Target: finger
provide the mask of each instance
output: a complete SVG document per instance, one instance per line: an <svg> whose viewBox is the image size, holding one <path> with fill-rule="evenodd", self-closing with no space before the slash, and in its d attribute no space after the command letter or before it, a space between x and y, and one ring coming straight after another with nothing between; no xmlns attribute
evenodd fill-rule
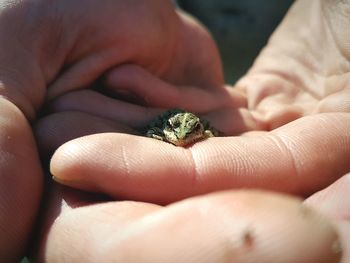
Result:
<svg viewBox="0 0 350 263"><path fill-rule="evenodd" d="M19 110L15 105L0 97L0 183L0 257L3 262L19 262L23 254L33 227L35 217L38 211L42 189L42 173L34 139L29 125L23 114Z"/></svg>
<svg viewBox="0 0 350 263"><path fill-rule="evenodd" d="M143 128L147 125L160 114L165 111L164 109L141 106L118 100L111 98L94 91L88 90L83 90L81 91L71 92L53 101L50 105L50 109L55 112L72 111L79 111L121 123L134 128ZM213 127L214 127L228 135L233 135L240 134L249 130L260 130L264 128L254 119L248 110L244 108L226 107L223 104L223 108L219 108L206 114L200 114L204 119L209 120ZM234 90L230 92L234 95ZM236 96L242 96L241 94Z"/></svg>
<svg viewBox="0 0 350 263"><path fill-rule="evenodd" d="M76 208L71 207L64 201L66 208L62 210L57 218L53 221L46 238L41 241L41 262L163 262L299 262L339 262L341 255L341 251L335 248L339 247L339 240L336 232L326 219L302 205L300 201L285 196L254 191L239 191L218 193L186 200L163 208L152 204L131 202L111 202Z"/></svg>
<svg viewBox="0 0 350 263"><path fill-rule="evenodd" d="M50 105L51 110L56 112L69 111L78 111L88 113L100 117L123 123L132 127L140 127L144 126L163 111L160 109L155 109L144 107L111 98L91 90L83 90L81 91L71 92L53 101Z"/></svg>
<svg viewBox="0 0 350 263"><path fill-rule="evenodd" d="M55 81L51 83L47 90L46 96L47 100L51 100L71 91L84 89L89 86L100 76L109 68L125 61L130 54L127 52L115 52L115 50L110 48L106 48L102 51L95 50L95 54L79 54L82 51L87 52L86 50L82 49L78 53L79 55L72 61L69 61L73 64L65 70ZM122 50L126 51L123 47L118 51ZM86 56L84 59L84 55Z"/></svg>
<svg viewBox="0 0 350 263"><path fill-rule="evenodd" d="M348 62L345 66L339 61L349 61L348 57L343 54L348 54L350 49L344 33L350 26L345 10L349 10L349 1L339 1L335 3L325 1L315 1L301 0L294 3L281 23L269 40L267 45L255 60L253 65L245 76L235 85L247 94L249 107L254 113L256 118L265 123L271 130L310 113L333 112L337 111L349 112L349 105L348 73L350 69ZM322 41L323 49L317 48ZM324 61L320 69L319 61Z"/></svg>
<svg viewBox="0 0 350 263"><path fill-rule="evenodd" d="M73 139L93 134L111 132L119 132L131 134L136 134L136 131L122 124L109 120L104 119L84 113L67 111L49 115L39 120L34 127L34 131L40 151L43 156L51 156L56 149L61 145Z"/></svg>
<svg viewBox="0 0 350 263"><path fill-rule="evenodd" d="M350 151L350 116L346 114L324 114L300 119L265 135L240 137L220 137L212 138L199 142L188 148L177 147L163 142L148 138L119 134L108 134L84 137L70 142L60 147L55 153L51 161L51 172L59 182L86 190L103 192L112 196L165 203L191 196L218 190L245 187L270 189L278 191L307 195L325 187L350 170Z"/></svg>
<svg viewBox="0 0 350 263"><path fill-rule="evenodd" d="M326 112L350 112L350 89L346 89L339 91L332 94L321 100L315 110L315 112L319 113ZM336 86L336 83L332 85Z"/></svg>
<svg viewBox="0 0 350 263"><path fill-rule="evenodd" d="M305 204L321 212L334 220L333 225L337 228L342 245L343 255L343 262L350 262L350 206L349 202L350 194L350 173L342 177L334 183L325 189L318 192L311 196L305 200Z"/></svg>
<svg viewBox="0 0 350 263"><path fill-rule="evenodd" d="M153 75L141 67L136 65L123 65L110 71L106 79L109 88L117 93L125 90L134 94L143 99L147 105L154 107L167 108L172 108L177 107L186 109L192 111L201 113L220 107L230 106L241 107L245 105L246 101L242 94L230 92L228 88L223 85L219 88L211 89L205 89L204 87L184 86L175 85L168 83Z"/></svg>
<svg viewBox="0 0 350 263"><path fill-rule="evenodd" d="M326 214L326 215L335 219L342 219L350 221L350 204L348 200L350 200L350 174L345 175L328 187L314 194L308 198L305 202L307 204Z"/></svg>

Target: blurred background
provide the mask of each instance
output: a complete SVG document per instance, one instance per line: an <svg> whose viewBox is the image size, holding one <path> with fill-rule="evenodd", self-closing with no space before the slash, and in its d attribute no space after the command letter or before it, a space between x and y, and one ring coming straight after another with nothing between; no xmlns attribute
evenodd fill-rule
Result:
<svg viewBox="0 0 350 263"><path fill-rule="evenodd" d="M226 82L232 84L248 70L261 49L266 43L271 34L282 19L294 0L248 0L244 1L238 0L177 0L178 6L199 19L211 32L218 45L222 57Z"/></svg>

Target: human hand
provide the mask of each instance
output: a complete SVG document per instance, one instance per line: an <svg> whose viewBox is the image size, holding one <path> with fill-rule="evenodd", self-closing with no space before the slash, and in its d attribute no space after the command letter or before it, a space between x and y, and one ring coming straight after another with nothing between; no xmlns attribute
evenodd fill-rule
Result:
<svg viewBox="0 0 350 263"><path fill-rule="evenodd" d="M350 144L349 123L350 115L347 100L350 90L344 86L348 80L349 64L343 56L346 46L341 37L343 31L330 31L338 35L327 35L328 25L334 25L333 17L342 21L342 16L334 16L334 8L323 2L320 7L318 1L299 1L294 6L252 68L244 78L238 82L236 89L226 92L233 98L231 108L226 103L206 115L213 125L229 135L243 134L239 137L211 138L186 149L176 147L146 138L121 134L105 134L78 139L63 146L54 155L51 165L52 171L58 181L85 190L100 191L115 197L121 197L154 202L168 202L213 191L241 187L256 187L307 196L325 187L350 170ZM149 120L146 111L116 101L113 108L98 107L98 115L119 122L136 126L144 119ZM73 94L62 100L57 108L71 109L77 101ZM323 37L325 40L322 52L317 50L317 44ZM340 2L337 7L340 11L347 6ZM305 10L309 10L312 14L305 15ZM321 20L322 24L309 22ZM80 94L78 98L86 96L90 94ZM142 190L134 185L143 185ZM54 134L59 135L59 127ZM104 169L107 162L109 169ZM96 159L96 155L104 157ZM331 60L323 59L330 56Z"/></svg>
<svg viewBox="0 0 350 263"><path fill-rule="evenodd" d="M74 89L83 89L88 87L106 71L112 67L129 63L140 66L148 72L156 75L162 80L185 87L202 86L206 88L206 95L212 103L210 107L215 108L215 98L221 103L226 100L225 91L222 87L222 73L219 65L220 61L215 47L207 33L188 19L186 25L174 11L170 1L101 1L88 0L83 2L65 1L14 1L2 0L0 4L0 37L1 41L0 58L0 123L1 127L0 138L0 203L1 211L0 224L5 230L1 231L0 244L0 258L5 261L14 261L19 260L24 250L38 210L42 188L42 169L34 140L28 120L34 121L37 115L43 114L40 110L47 101ZM205 39L202 46L194 47L191 43L193 38ZM158 103L158 106L168 106L175 103L176 96L164 104ZM177 74L179 70L184 70L182 75ZM186 59L177 54L185 54ZM215 74L205 74L207 70Z"/></svg>
<svg viewBox="0 0 350 263"><path fill-rule="evenodd" d="M98 261L109 262L262 262L341 262L348 262L350 248L348 215L350 211L346 197L350 192L349 176L345 176L327 189L312 196L306 201L306 205L294 197L268 192L243 190L220 192L184 200L164 207L149 203L129 201L107 201L96 196L56 185L47 198L48 206L45 210L46 220L42 223L43 229L36 257L37 262L94 262ZM326 218L307 206L319 209L326 214Z"/></svg>
<svg viewBox="0 0 350 263"><path fill-rule="evenodd" d="M329 15L334 10L325 5L315 9L319 2L299 1L294 7L252 69L237 85L247 96L247 109L236 110L240 120L250 120L242 123L243 137L227 138L214 138L198 143L187 149L178 148L150 139L118 134L109 134L87 137L73 141L65 145L56 153L52 162L52 170L58 181L82 189L103 192L115 198L127 198L164 203L216 190L239 187L257 187L307 195L323 188L349 171L349 112L346 101L349 93L346 88L339 92L346 81L346 75L334 74L322 84L332 84L332 86L320 85L319 80L312 83L309 79L315 79L316 72L306 70L302 65L309 65L303 56L298 59L287 54L284 45L298 40L290 51L296 55L312 53L316 47L309 45L310 41L327 36L319 33L311 27L307 38L296 38L305 31L304 22L297 14L305 15L305 10L312 10L314 15L310 19L320 19L320 14L325 11L324 22L316 25L325 25ZM230 122L218 121L223 112L228 113L234 110L224 107L208 116L212 121L233 134L239 130ZM75 226L68 221L80 217L73 214L69 220L55 226L52 240L60 243L61 238L58 230L68 226ZM348 221L343 221L338 231L344 237L348 236ZM329 70L340 71L333 69L333 60L324 62L325 71ZM314 99L310 94L314 95L316 91L327 95ZM331 49L334 45L328 41L329 52L335 54ZM348 241L343 241L343 247L348 250ZM320 60L323 55L319 53L316 60ZM315 206L321 206L321 202L314 202ZM289 72L297 72L291 78ZM341 3L336 8L344 8ZM341 41L337 46L345 46ZM342 212L347 214L346 206ZM335 203L333 198L329 206ZM296 29L303 28L302 33ZM310 89L317 86L317 90ZM334 59L341 61L340 57Z"/></svg>

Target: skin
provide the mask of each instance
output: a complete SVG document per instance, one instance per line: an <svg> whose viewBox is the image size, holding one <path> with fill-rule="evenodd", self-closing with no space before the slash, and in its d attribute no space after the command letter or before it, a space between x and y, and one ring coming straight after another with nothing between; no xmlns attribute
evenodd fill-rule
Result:
<svg viewBox="0 0 350 263"><path fill-rule="evenodd" d="M12 203L4 209L1 225L7 230L0 238L1 245L6 244L9 250L1 250L1 257L14 262L22 253L39 200L41 170L29 126L24 116L32 120L46 97L52 99L51 110L56 111L35 124L41 153L48 154L64 142L83 135L99 132L115 132L88 136L70 141L57 150L51 162L51 170L57 181L80 189L104 193L114 200L132 199L141 201L105 202L99 197L54 184L48 196L35 255L38 261L46 262L110 260L134 262L147 258L152 262L163 262L181 254L186 262L224 262L234 259L238 262L276 262L287 259L291 262L339 262L340 252L334 248L339 236L343 250L343 262L349 261L349 208L347 204L338 205L348 191L349 151L349 110L346 103L349 93L346 85L348 68L345 32L348 24L341 10L350 7L346 1L330 6L326 0L320 8L317 1L304 0L297 2L251 70L237 85L235 91L224 87L216 50L208 35L190 19L178 17L164 1L148 1L147 7L127 1L112 1L97 4L90 0L84 10L68 1L60 1L55 11L59 19L41 27L40 36L22 29L17 40L12 33L21 24L17 21L31 22L37 30L43 14L52 14L51 6L37 0L38 13L28 12L26 2L2 2L4 12L0 13L1 61L7 61L7 67L1 67L1 94L8 99L1 99L1 118L8 120L9 125L2 124L0 146L5 165L0 166L0 174L12 174L15 189L5 192L7 179L1 176L1 210L9 199L21 197L22 203ZM153 139L120 133L141 127L165 108L183 107L205 115L213 125L227 134L243 136L207 139L187 149L182 149ZM106 75L107 87L117 93L122 88L135 95L139 105L111 99L94 91L73 89L87 86L112 65L118 65ZM309 205L328 215L327 219L301 205L301 201L290 196L258 191L230 191L205 195L209 192L238 187L256 187L303 195L311 194ZM173 43L169 49L161 49L147 44L163 42ZM18 210L24 215L20 223L12 224ZM310 67L314 59L321 62L321 70ZM54 53L47 43L50 39L57 40ZM140 41L145 31L155 41ZM179 36L169 32L169 26L178 27ZM30 182L23 187L23 170ZM147 26L148 16L159 20ZM123 16L128 9L137 19ZM167 30L160 29L153 24L167 24ZM319 43L325 43L325 49L318 53ZM11 54L18 54L23 60L12 59ZM15 138L14 143L6 143L8 136ZM55 32L65 32L55 38L51 34ZM286 41L293 49L284 50ZM140 17L145 19L140 31ZM305 23L305 19L322 23ZM334 24L331 33L325 29ZM16 170L20 156L21 169ZM328 53L331 59L321 60ZM243 247L235 246L236 239ZM129 41L130 32L136 33ZM174 204L164 207L156 204ZM250 248L251 254L242 250ZM30 46L24 49L23 42ZM216 213L207 213L214 208Z"/></svg>
<svg viewBox="0 0 350 263"><path fill-rule="evenodd" d="M42 190L42 169L31 129L31 125L41 113L39 110L47 101L72 90L85 88L113 65L132 63L167 81L177 83L179 87L188 88L194 94L198 92L205 97L213 109L224 100L226 91L218 84L222 82L222 73L220 69L218 56L214 56L214 60L209 61L203 57L199 60L212 74L200 77L204 73L197 64L191 64L176 54L185 54L192 62L192 38L203 39L206 44L201 48L216 53L216 49L208 34L190 21L180 20L169 1L106 1L102 4L92 0L84 1L84 9L78 2L66 1L17 1L1 0L0 5L0 38L1 42L0 57L0 161L0 224L2 228L0 242L0 258L6 262L18 261L24 253L35 221L40 203ZM124 66L124 73L138 73ZM108 124L102 124L95 129L108 128ZM110 131L115 128L124 125L112 124ZM140 111L139 118L144 118L146 112ZM213 96L218 98L218 102L208 100ZM72 131L68 135L73 137L77 134ZM152 115L157 110L150 110L148 114ZM158 104L165 107L170 106L160 102ZM148 41L142 41L145 37L146 31ZM178 74L180 70L189 73ZM200 78L194 79L192 73ZM166 25L165 21L169 22L169 26L160 26ZM62 142L67 137L61 136ZM204 106L198 104L198 109ZM178 95L174 94L174 101Z"/></svg>
<svg viewBox="0 0 350 263"><path fill-rule="evenodd" d="M293 7L249 72L236 84L236 89L228 90L232 104L223 104L222 108L212 110L206 116L212 125L227 134L241 136L218 138L210 138L194 145L187 149L175 148L171 145L141 137L122 134L112 134L96 135L78 139L64 145L56 151L51 163L51 171L61 182L84 190L104 192L114 197L121 197L153 202L169 203L190 196L202 194L211 191L243 187L256 187L307 196L326 187L349 171L349 123L350 116L347 101L349 90L346 85L350 65L345 56L347 50L337 50L348 46L339 40L342 34L334 35L337 31L332 30L327 27L337 23L333 19L343 20L341 16L328 20L334 11L326 1L320 6L317 1L306 2L301 1ZM85 91L70 94L54 103L57 110L63 114L68 110L78 110L92 113L93 109L98 109L93 113L103 118L110 118L136 129L138 113L145 107L116 102L104 111L103 106L108 100L102 97L95 96L92 92ZM110 85L117 87L119 75L117 67L108 77ZM73 106L78 98L90 98L89 102L79 106ZM320 51L316 48L322 36L327 46ZM310 29L300 25L302 19L312 21ZM129 120L117 114L129 110ZM151 82L155 87L163 81L155 78ZM317 10L312 16L305 14L304 10ZM183 95L185 101L190 91L184 90ZM136 183L144 185L143 189L135 188ZM286 41L295 49L286 49ZM111 164L108 170L104 169L105 163ZM344 9L344 3L339 3L339 9ZM96 153L104 158L95 159ZM148 149L160 149L150 153ZM157 100L159 94L155 94L153 99ZM149 190L161 188L158 192ZM319 68L311 68L314 63ZM310 31L307 38L303 35ZM50 140L54 146L54 137ZM157 180L148 180L149 176ZM172 87L174 93L178 88ZM331 58L324 60L324 56ZM141 170L145 164L149 164Z"/></svg>

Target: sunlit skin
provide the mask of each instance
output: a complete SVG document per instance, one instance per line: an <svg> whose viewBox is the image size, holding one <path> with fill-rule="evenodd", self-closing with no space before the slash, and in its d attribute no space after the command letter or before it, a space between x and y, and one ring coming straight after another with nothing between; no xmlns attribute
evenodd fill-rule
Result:
<svg viewBox="0 0 350 263"><path fill-rule="evenodd" d="M8 99L0 98L0 152L1 156L0 177L1 226L6 230L0 237L0 257L13 262L22 256L40 199L41 169L32 134L26 119L34 121L41 106L49 99L51 114L35 122L35 133L42 156L55 152L49 166L56 181L77 189L106 194L105 198L54 183L45 199L47 203L40 221L42 226L34 256L40 262L92 262L96 261L137 262L147 259L151 262L225 262L229 260L237 262L280 262L287 258L294 262L338 262L342 254L344 262L349 261L350 236L348 195L349 191L350 147L349 70L349 46L346 36L350 25L344 11L350 9L350 4L344 0L338 2L307 0L297 1L251 69L236 85L235 89L224 85L217 50L209 35L191 19L177 15L167 1L108 1L86 1L84 9L74 1L36 1L34 5L25 1L2 1L0 17L0 63L7 63L0 70L0 93ZM203 140L188 148L175 147L170 144L137 135L134 131L143 126L165 109L181 107L202 115L228 136ZM86 87L108 70L104 80L109 90L116 93L126 89L138 104L134 104L108 97ZM234 190L241 187L284 192L280 194L264 191ZM310 196L305 202L289 195ZM53 18L46 24L42 23L43 16ZM15 221L19 210L22 214L21 221ZM329 217L319 216L317 210ZM141 41L146 37L153 41ZM305 205L313 208L305 211Z"/></svg>

